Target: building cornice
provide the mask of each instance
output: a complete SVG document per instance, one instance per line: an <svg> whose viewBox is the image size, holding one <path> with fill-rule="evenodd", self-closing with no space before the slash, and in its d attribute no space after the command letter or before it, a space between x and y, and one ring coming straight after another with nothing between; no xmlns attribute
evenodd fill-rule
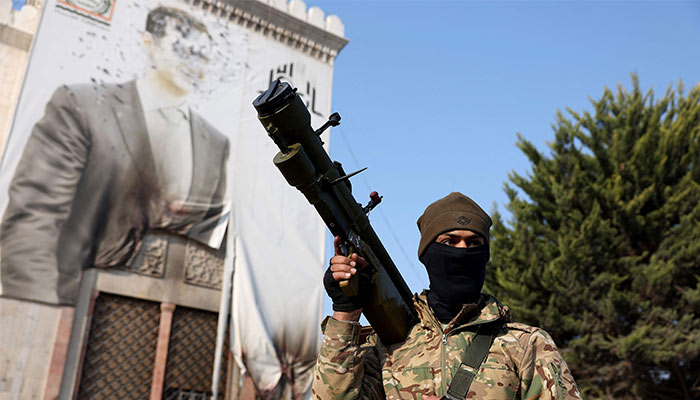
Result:
<svg viewBox="0 0 700 400"><path fill-rule="evenodd" d="M278 41L317 58L332 65L339 52L348 42L344 35L344 26L338 17L334 15L324 17L322 9L313 6L307 10L305 3L301 0L292 0L288 3L284 0L268 0L270 3L260 0L186 0L192 5L203 9L216 15Z"/></svg>

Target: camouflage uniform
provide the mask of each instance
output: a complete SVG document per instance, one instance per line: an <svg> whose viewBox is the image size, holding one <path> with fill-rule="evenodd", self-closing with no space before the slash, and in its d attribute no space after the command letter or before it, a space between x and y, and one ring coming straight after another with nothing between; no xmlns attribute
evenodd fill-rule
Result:
<svg viewBox="0 0 700 400"><path fill-rule="evenodd" d="M312 394L314 399L328 400L353 399L420 399L426 395L443 396L463 358L463 354L475 335L474 326L499 319L506 321L490 349L487 357L471 385L467 398L512 399L579 399L580 395L570 370L550 336L542 329L512 322L508 308L491 296L482 294L481 311L476 311L477 305L466 306L447 326L439 323L432 313L424 293L413 297L420 321L412 327L405 341L386 347L372 334L365 344L360 344L360 323L338 321L329 317L321 324L325 335L314 374ZM462 316L473 315L462 323L458 323Z"/></svg>

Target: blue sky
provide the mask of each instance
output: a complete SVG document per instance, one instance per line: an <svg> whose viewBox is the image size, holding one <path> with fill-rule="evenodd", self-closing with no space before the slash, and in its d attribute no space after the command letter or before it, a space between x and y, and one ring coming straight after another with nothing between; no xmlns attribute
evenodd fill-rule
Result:
<svg viewBox="0 0 700 400"><path fill-rule="evenodd" d="M385 199L370 217L373 225L413 291L420 291L429 281L416 255L419 234L415 223L427 204L457 189L475 199L488 212L505 209L506 197L502 187L512 170L525 175L531 167L515 144L518 131L542 150L553 137L552 125L557 109L590 110L589 98L598 99L605 87L630 86L630 73L637 72L643 90L653 87L659 98L670 84L682 79L688 89L700 81L700 2L512 1L361 1L307 0L307 6L319 6L327 13L341 17L349 43L335 61L333 107L343 118L341 126L332 130L331 156L343 163L347 172L367 165L368 171L353 179L355 197L364 202L370 190L377 190Z"/></svg>

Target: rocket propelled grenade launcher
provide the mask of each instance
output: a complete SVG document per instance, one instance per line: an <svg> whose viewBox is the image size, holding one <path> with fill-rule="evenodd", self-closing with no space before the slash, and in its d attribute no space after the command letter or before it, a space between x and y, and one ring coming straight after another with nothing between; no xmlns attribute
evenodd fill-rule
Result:
<svg viewBox="0 0 700 400"><path fill-rule="evenodd" d="M369 223L368 214L382 199L375 191L370 196L370 202L364 207L356 201L352 194L349 178L362 170L347 175L340 164L331 160L319 136L330 126L338 126L341 117L335 112L323 126L315 131L310 124L310 114L300 97L288 83L275 80L266 91L259 95L253 103L261 123L280 150L272 160L289 184L297 188L316 209L333 235L342 238L341 250L347 255L355 253L365 258L370 264L358 274L366 274L371 284L368 291L363 312L383 343L392 344L405 339L415 314L412 304L412 294L386 250ZM341 287L347 296L357 295L357 276L353 276L352 280L340 282Z"/></svg>

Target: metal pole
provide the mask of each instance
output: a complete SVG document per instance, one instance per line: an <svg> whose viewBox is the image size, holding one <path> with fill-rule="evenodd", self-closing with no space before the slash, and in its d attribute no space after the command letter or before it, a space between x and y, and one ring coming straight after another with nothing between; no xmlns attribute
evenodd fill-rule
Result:
<svg viewBox="0 0 700 400"><path fill-rule="evenodd" d="M224 270L218 318L216 344L214 364L212 380L212 399L217 400L219 393L219 386L225 339L225 336L229 322L229 314L231 302L232 281L234 270L234 244L232 231L230 222L229 220L227 237L225 245L227 249Z"/></svg>

